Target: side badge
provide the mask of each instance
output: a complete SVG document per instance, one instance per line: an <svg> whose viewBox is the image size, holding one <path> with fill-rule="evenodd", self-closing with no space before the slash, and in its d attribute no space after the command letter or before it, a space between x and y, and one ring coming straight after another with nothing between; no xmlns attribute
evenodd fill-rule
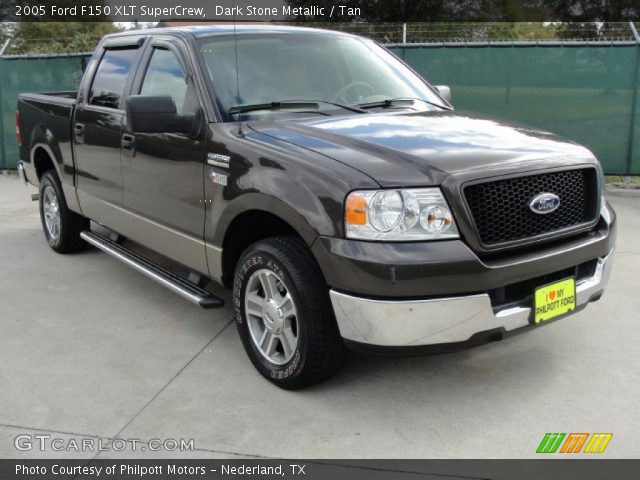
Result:
<svg viewBox="0 0 640 480"><path fill-rule="evenodd" d="M227 175L221 174L211 170L208 175L212 182L212 183L217 184L224 186L228 185L227 184L227 179L228 179Z"/></svg>
<svg viewBox="0 0 640 480"><path fill-rule="evenodd" d="M212 166L215 166L223 168L229 168L230 158L229 156L219 154L209 153L207 155L207 163Z"/></svg>

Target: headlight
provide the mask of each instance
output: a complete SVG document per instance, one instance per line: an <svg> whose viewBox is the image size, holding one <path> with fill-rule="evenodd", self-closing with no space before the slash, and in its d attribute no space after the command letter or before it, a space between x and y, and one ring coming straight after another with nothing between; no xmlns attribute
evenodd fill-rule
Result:
<svg viewBox="0 0 640 480"><path fill-rule="evenodd" d="M345 228L347 238L388 241L413 241L460 238L451 212L439 188L421 188L419 189L384 190L364 190L351 192L347 197L345 207Z"/></svg>

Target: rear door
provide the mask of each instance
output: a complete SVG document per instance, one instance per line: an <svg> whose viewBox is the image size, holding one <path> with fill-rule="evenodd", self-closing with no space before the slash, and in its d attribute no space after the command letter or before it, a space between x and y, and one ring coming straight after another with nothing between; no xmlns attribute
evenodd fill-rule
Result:
<svg viewBox="0 0 640 480"><path fill-rule="evenodd" d="M124 117L124 102L138 64L144 37L118 37L104 43L96 53L85 75L85 80L79 95L72 126L77 177L78 195L84 215L108 225L108 220L112 215L111 208L122 204L122 173L120 155L122 128Z"/></svg>
<svg viewBox="0 0 640 480"><path fill-rule="evenodd" d="M193 135L170 133L138 133L128 130L125 122L123 129L122 163L123 167L123 207L139 219L136 239L151 248L199 272L208 274L204 243L205 202L203 185L205 129L203 121L199 133ZM141 61L141 67L132 86L132 94L151 96L169 96L175 102L178 114L202 113L202 99L193 80L193 67L188 60L187 47L174 38L153 37L150 41Z"/></svg>

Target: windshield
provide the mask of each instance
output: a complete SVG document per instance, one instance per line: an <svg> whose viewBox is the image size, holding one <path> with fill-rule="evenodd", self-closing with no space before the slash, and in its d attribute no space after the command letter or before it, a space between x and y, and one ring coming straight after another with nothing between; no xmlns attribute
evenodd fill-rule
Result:
<svg viewBox="0 0 640 480"><path fill-rule="evenodd" d="M383 48L368 40L345 36L313 33L275 33L243 34L237 36L237 48L233 36L212 37L201 39L199 49L220 110L229 118L232 107L290 101L305 101L330 102L319 104L318 112L354 113L335 104L348 106L399 98L417 98L424 102L393 104L394 108L435 109L431 103L447 108L442 101L424 81ZM284 112L280 110L261 109L252 111L250 115L269 115ZM236 80L236 47L239 77L239 89Z"/></svg>

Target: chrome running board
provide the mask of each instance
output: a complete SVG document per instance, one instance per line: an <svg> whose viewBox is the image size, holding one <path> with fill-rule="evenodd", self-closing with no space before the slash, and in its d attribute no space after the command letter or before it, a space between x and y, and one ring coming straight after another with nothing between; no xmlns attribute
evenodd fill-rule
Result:
<svg viewBox="0 0 640 480"><path fill-rule="evenodd" d="M103 251L171 290L186 299L206 309L219 308L224 307L224 301L220 298L179 276L128 249L106 237L90 230L86 230L80 233L81 238L95 247Z"/></svg>

